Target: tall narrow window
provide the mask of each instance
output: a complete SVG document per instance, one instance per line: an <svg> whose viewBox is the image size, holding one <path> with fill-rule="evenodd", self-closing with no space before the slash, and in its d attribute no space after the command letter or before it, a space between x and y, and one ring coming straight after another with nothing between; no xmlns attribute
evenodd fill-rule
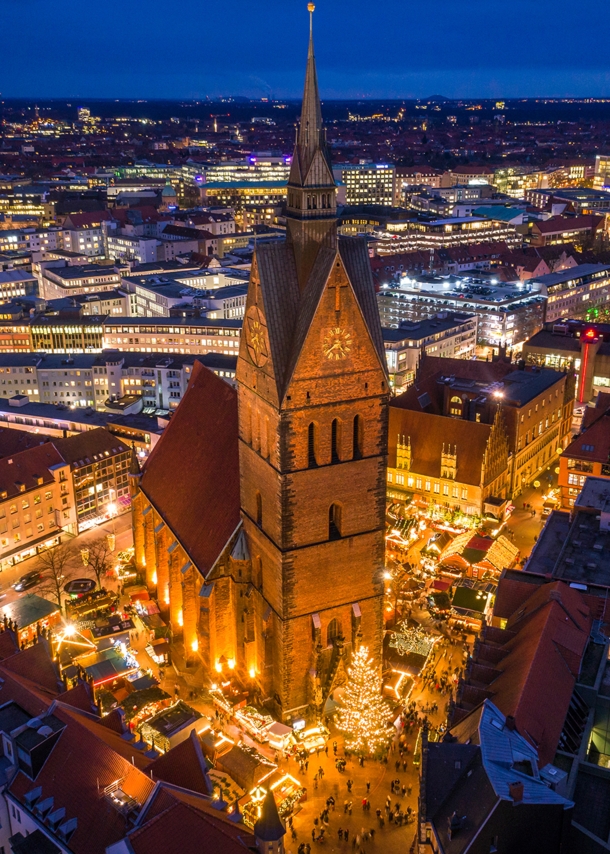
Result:
<svg viewBox="0 0 610 854"><path fill-rule="evenodd" d="M340 462L340 458L339 449L341 441L341 434L340 423L338 419L334 419L331 428L331 462L336 463Z"/></svg>
<svg viewBox="0 0 610 854"><path fill-rule="evenodd" d="M308 431L308 467L317 467L316 452L317 437L316 434L316 426L313 422L309 424Z"/></svg>
<svg viewBox="0 0 610 854"><path fill-rule="evenodd" d="M341 623L335 618L330 621L330 622L327 628L327 647L333 646L336 639L342 636Z"/></svg>
<svg viewBox="0 0 610 854"><path fill-rule="evenodd" d="M353 459L357 460L362 458L363 454L363 420L360 415L356 415L353 420Z"/></svg>
<svg viewBox="0 0 610 854"><path fill-rule="evenodd" d="M257 491L256 494L256 524L260 527L262 527L262 519L263 515L262 506L262 497L261 493Z"/></svg>
<svg viewBox="0 0 610 854"><path fill-rule="evenodd" d="M329 509L329 540L336 540L341 538L341 506L337 504L332 504Z"/></svg>

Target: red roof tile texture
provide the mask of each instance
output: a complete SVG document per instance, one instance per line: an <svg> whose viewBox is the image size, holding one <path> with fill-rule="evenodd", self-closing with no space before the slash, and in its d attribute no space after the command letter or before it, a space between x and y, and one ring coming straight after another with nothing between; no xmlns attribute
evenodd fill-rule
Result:
<svg viewBox="0 0 610 854"><path fill-rule="evenodd" d="M237 391L197 361L183 399L147 462L141 482L142 491L162 517L198 569L205 574L213 566L239 523L240 514L237 403Z"/></svg>
<svg viewBox="0 0 610 854"><path fill-rule="evenodd" d="M505 715L514 715L519 732L538 748L541 767L553 760L589 636L591 625L590 612L579 593L561 581L540 586L515 612L507 621L508 633L516 632L503 646L508 653L496 666L502 673L487 687L492 693L491 699Z"/></svg>

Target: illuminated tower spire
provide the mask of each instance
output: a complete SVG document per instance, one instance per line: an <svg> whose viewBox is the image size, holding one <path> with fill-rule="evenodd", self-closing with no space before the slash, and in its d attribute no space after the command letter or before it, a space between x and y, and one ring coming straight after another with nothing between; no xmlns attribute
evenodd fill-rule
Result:
<svg viewBox="0 0 610 854"><path fill-rule="evenodd" d="M310 35L301 115L288 186L287 224L288 228L288 238L294 248L300 286L304 288L321 246L335 247L336 243L336 189L331 166L322 119L313 38L313 14L315 7L311 2L307 5L310 16Z"/></svg>

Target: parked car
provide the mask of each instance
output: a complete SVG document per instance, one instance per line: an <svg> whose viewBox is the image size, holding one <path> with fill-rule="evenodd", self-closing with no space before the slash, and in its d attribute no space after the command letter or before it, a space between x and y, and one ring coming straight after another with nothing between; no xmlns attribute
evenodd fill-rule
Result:
<svg viewBox="0 0 610 854"><path fill-rule="evenodd" d="M19 592L26 590L35 586L40 582L42 577L39 571L34 570L27 573L20 578L14 585L14 589Z"/></svg>

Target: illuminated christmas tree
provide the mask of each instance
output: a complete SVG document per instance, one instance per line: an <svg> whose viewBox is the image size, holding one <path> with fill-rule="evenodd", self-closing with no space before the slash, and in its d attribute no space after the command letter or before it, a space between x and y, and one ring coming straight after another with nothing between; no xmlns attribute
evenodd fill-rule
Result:
<svg viewBox="0 0 610 854"><path fill-rule="evenodd" d="M388 743L389 736L386 722L388 715L388 708L381 696L382 682L378 671L369 657L367 647L361 647L353 656L352 663L348 670L348 681L345 687L337 723L338 728L345 733L345 745L348 750L361 754L373 754Z"/></svg>

